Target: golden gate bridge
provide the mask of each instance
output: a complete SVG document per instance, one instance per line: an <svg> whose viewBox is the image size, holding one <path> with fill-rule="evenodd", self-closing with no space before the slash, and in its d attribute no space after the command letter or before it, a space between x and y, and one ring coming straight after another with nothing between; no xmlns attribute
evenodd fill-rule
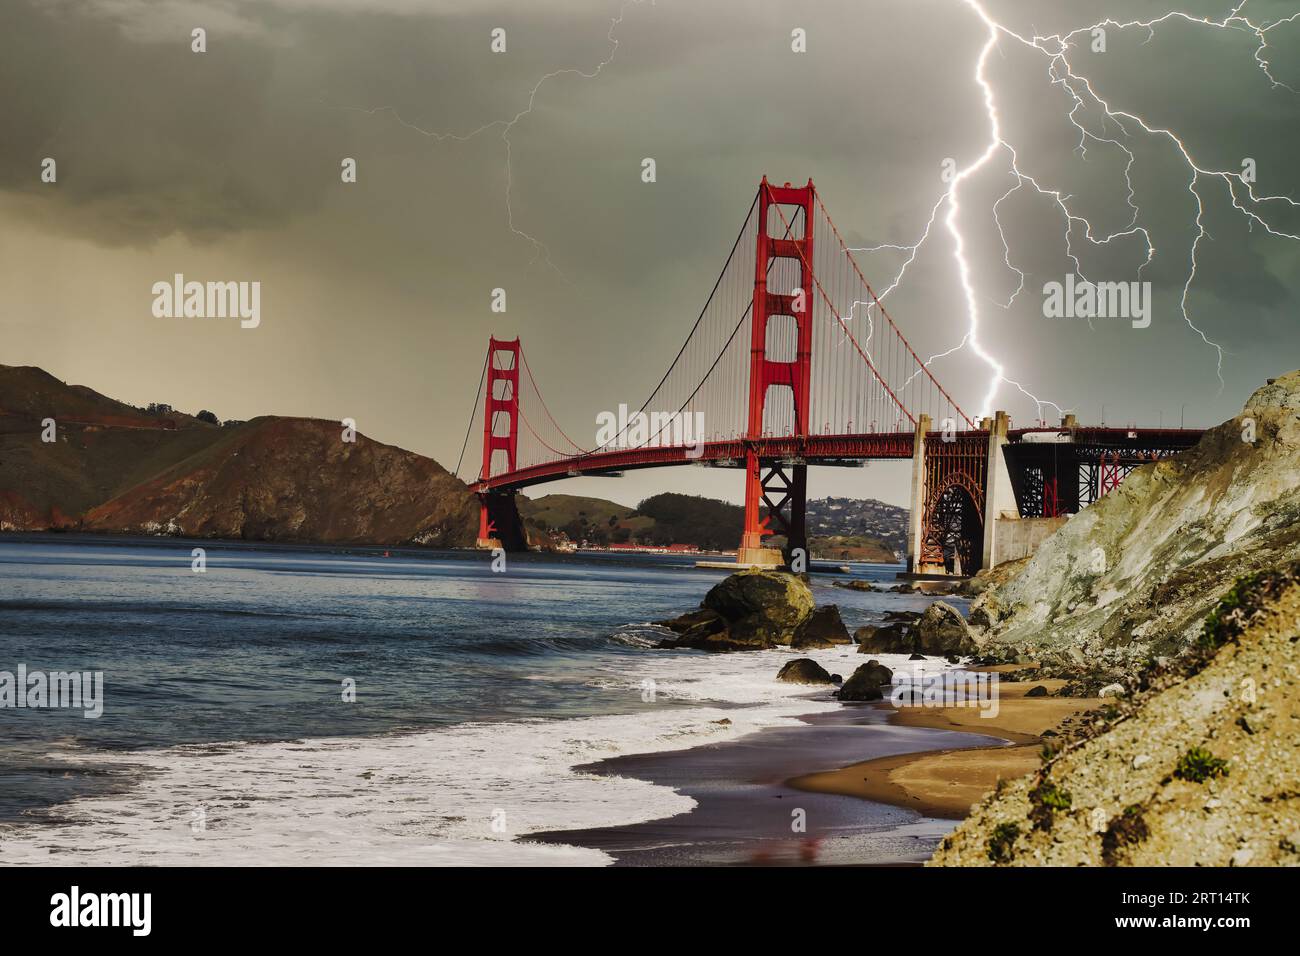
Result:
<svg viewBox="0 0 1300 956"><path fill-rule="evenodd" d="M603 440L575 442L550 414L519 340L490 339L466 440L481 423L483 459L469 485L482 502L478 545L521 550L527 543L513 495L523 487L584 475L611 475L631 469L699 464L743 470L745 514L737 565L787 565L807 541L804 518L808 465L855 465L868 460L909 459L913 461L907 563L910 573L973 572L1001 561L1017 520L1072 514L1114 489L1135 466L1191 447L1202 435L1201 429L1087 427L1066 415L1058 425L1014 429L1005 411L977 420L969 416L916 353L863 274L810 179L805 186L773 185L764 178L706 303L668 369L636 413L624 416ZM781 536L780 550L763 539Z"/></svg>

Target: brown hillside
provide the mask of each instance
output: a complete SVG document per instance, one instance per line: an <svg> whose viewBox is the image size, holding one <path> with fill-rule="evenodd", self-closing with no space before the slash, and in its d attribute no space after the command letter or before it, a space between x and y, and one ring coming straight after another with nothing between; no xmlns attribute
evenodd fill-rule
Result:
<svg viewBox="0 0 1300 956"><path fill-rule="evenodd" d="M478 507L464 485L433 460L357 435L355 443L342 442L339 424L313 419L262 417L228 431L217 442L85 514L85 529L263 540L455 546L473 545Z"/></svg>
<svg viewBox="0 0 1300 956"><path fill-rule="evenodd" d="M215 428L183 413L173 411L165 416L151 415L140 409L107 397L84 386L66 384L43 370L32 366L0 366L0 432L13 427L20 422L38 421L51 416L61 423L99 425L157 430L170 430L174 428Z"/></svg>
<svg viewBox="0 0 1300 956"><path fill-rule="evenodd" d="M356 443L343 443L339 424L319 420L264 417L233 427L219 427L178 412L155 416L81 386L67 385L39 368L0 366L0 530L42 530L60 528L110 532L161 533L268 540L472 546L477 524L477 504L464 485L433 460L356 435ZM42 419L55 418L57 441L42 442Z"/></svg>
<svg viewBox="0 0 1300 956"><path fill-rule="evenodd" d="M177 412L157 417L81 386L67 385L39 368L0 366L0 530L31 530L75 526L78 515L214 442L222 429ZM42 421L48 417L56 421L56 442L42 442Z"/></svg>

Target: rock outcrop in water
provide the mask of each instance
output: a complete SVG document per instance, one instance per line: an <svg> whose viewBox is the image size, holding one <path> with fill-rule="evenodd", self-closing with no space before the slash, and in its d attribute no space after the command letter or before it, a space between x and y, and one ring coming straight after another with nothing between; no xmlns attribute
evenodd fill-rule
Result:
<svg viewBox="0 0 1300 956"><path fill-rule="evenodd" d="M852 643L852 639L841 617L838 606L833 604L817 608L796 628L791 641L792 649L828 648L839 645Z"/></svg>
<svg viewBox="0 0 1300 956"><path fill-rule="evenodd" d="M713 651L751 650L791 645L799 629L814 613L814 601L811 590L802 578L788 572L764 569L748 569L729 576L709 590L699 609L670 621L659 622L679 635L663 642L662 647L687 647Z"/></svg>
<svg viewBox="0 0 1300 956"><path fill-rule="evenodd" d="M970 620L985 651L1025 651L1040 660L1049 672L1071 673L1087 665L1123 682L1135 666L1151 656L1176 655L1195 637L1205 616L1239 575L1280 566L1300 556L1300 372L1292 372L1255 391L1238 417L1208 431L1196 446L1174 458L1140 466L1102 500L1076 515L1019 567L994 569L986 578L988 586L972 605Z"/></svg>
<svg viewBox="0 0 1300 956"><path fill-rule="evenodd" d="M777 675L777 680L793 683L808 684L832 684L832 676L819 664L810 658L800 658L788 662L782 666Z"/></svg>
<svg viewBox="0 0 1300 956"><path fill-rule="evenodd" d="M934 602L921 615L914 612L892 612L884 624L863 626L853 634L860 653L922 654L928 656L969 656L977 653L979 648L966 621L955 608L942 602Z"/></svg>
<svg viewBox="0 0 1300 956"><path fill-rule="evenodd" d="M1300 755L1296 729L1300 724L1300 564L1243 581L1205 622L1195 649L1169 668L1153 667L1143 673L1144 692L1115 704L1100 732L1053 757L1039 772L1003 785L974 810L934 855L930 865L1078 865L1195 866L1300 865Z"/></svg>
<svg viewBox="0 0 1300 956"><path fill-rule="evenodd" d="M840 690L835 694L841 702L863 702L883 699L883 688L892 682L893 672L887 667L874 659L857 667L853 674L844 682Z"/></svg>

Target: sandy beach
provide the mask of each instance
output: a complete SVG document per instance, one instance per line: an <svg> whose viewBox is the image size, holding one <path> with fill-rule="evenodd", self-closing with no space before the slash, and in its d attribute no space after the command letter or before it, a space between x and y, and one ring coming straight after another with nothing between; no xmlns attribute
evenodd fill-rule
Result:
<svg viewBox="0 0 1300 956"><path fill-rule="evenodd" d="M926 816L962 820L974 804L997 785L998 780L1019 777L1039 767L1043 734L1058 726L1065 718L1100 706L1101 701L1093 698L1025 697L1030 688L1042 685L1051 695L1065 682L1046 679L999 683L999 707L995 717L985 717L980 709L971 707L915 708L897 709L886 702L875 706L892 712L891 722L899 726L979 734L1002 739L1000 744L886 756L828 771L793 777L788 783L797 789L824 794L840 794L912 809ZM1013 665L973 670L1004 671L1018 668Z"/></svg>
<svg viewBox="0 0 1300 956"><path fill-rule="evenodd" d="M889 701L841 706L838 710L805 716L798 723L679 751L625 756L573 768L578 773L630 778L666 786L695 801L689 812L627 826L534 833L527 840L600 849L621 866L702 864L719 865L914 865L926 861L936 844L999 779L1019 776L1040 766L1041 735L1069 716L1099 706L1096 699L1024 696L1035 685L1055 693L1063 681L1000 682L997 717L982 718L978 707L896 708ZM801 830L791 826L796 813L805 821Z"/></svg>
<svg viewBox="0 0 1300 956"><path fill-rule="evenodd" d="M893 724L888 708L846 706L833 711L807 715L787 726L769 728L737 738L678 751L625 756L573 768L576 773L629 778L668 787L695 801L690 811L627 826L530 834L528 840L598 849L612 856L618 866L684 865L849 865L867 862L879 865L914 865L924 862L952 825L947 821L889 801L864 802L854 794L796 788L789 781L827 768L855 765L864 759L998 745L998 738L956 731Z"/></svg>

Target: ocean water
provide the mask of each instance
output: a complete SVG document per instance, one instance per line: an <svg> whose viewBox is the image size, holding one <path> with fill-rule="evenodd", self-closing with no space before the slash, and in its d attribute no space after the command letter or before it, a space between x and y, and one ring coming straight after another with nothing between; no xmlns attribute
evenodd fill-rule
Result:
<svg viewBox="0 0 1300 956"><path fill-rule="evenodd" d="M510 556L505 573L494 573L484 553L246 546L179 540L0 535L0 671L103 671L103 716L88 720L80 710L0 708L0 863L336 863L607 863L600 850L520 842L528 833L630 824L683 813L694 801L668 787L571 769L606 757L679 750L772 727L840 705L772 679L787 651L721 655L654 649L651 622L693 608L722 572L695 569L693 559L654 555ZM844 591L815 575L817 603L838 602L849 628L879 619L885 610L924 608L929 598ZM811 654L846 676L862 658L839 648ZM858 566L858 576L890 581L893 566ZM192 547L206 548L206 572L192 571Z"/></svg>

